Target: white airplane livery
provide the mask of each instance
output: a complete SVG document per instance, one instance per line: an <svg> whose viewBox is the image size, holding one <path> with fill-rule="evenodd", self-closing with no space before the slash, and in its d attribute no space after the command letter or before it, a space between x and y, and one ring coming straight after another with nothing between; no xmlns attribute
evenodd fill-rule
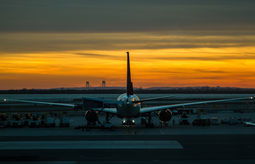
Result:
<svg viewBox="0 0 255 164"><path fill-rule="evenodd" d="M25 100L8 99L4 99L4 101L12 101L28 103L39 104L43 104L69 107L75 110L80 109L85 111L85 117L88 122L94 122L98 121L98 112L106 112L106 122L109 122L109 115L113 115L118 117L122 119L122 125L135 125L134 118L143 116L143 117L147 118L146 120L149 125L151 124L151 112L158 112L159 119L163 122L167 122L171 120L172 114L171 110L182 107L201 104L205 104L221 102L226 102L242 100L251 100L255 97L246 97L226 99L205 101L194 102L168 105L148 107L141 107L141 102L148 101L165 98L167 97L161 97L145 99L140 100L138 96L134 94L133 85L131 78L130 63L130 59L129 52L127 52L127 78L126 93L122 94L118 97L116 101L112 100L103 99L91 98L84 97L81 104L69 104L59 103L45 102ZM115 106L110 108L109 106Z"/></svg>

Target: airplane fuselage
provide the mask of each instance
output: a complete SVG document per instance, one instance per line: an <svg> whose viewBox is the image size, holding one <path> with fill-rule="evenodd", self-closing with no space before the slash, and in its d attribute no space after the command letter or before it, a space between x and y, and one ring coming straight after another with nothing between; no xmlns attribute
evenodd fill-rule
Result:
<svg viewBox="0 0 255 164"><path fill-rule="evenodd" d="M131 95L128 95L125 93L121 95L117 98L118 103L119 102L117 106L117 113L118 117L122 118L126 118L128 119L138 117L140 113L141 104L140 102L136 102L140 100L135 94Z"/></svg>

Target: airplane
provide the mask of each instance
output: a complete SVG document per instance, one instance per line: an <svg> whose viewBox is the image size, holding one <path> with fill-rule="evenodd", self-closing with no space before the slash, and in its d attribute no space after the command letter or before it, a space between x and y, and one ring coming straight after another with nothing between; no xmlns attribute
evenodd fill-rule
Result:
<svg viewBox="0 0 255 164"><path fill-rule="evenodd" d="M250 121L252 122L247 121L247 122L242 123L244 124L244 126L250 127L251 126L255 126L255 121Z"/></svg>
<svg viewBox="0 0 255 164"><path fill-rule="evenodd" d="M116 100L112 100L92 98L88 98L86 97L82 98L82 104L71 104L59 103L45 102L25 100L8 99L4 99L4 101L13 101L27 103L39 104L43 104L57 106L69 107L75 110L85 110L85 117L88 123L98 122L98 112L106 112L105 122L109 123L110 119L110 115L116 116L122 119L122 125L126 126L130 126L135 125L134 119L142 116L146 118L146 125L149 125L150 128L152 124L152 112L158 112L159 119L163 122L167 122L171 120L173 114L171 110L175 110L178 108L182 108L186 106L214 103L221 102L226 102L242 100L253 100L255 96L249 97L245 97L225 99L194 102L175 104L157 106L147 107L142 107L141 104L146 101L161 99L167 97L160 97L144 99L139 99L139 97L134 93L133 84L131 80L130 59L129 52L127 52L127 74L126 93L120 95ZM115 107L109 107L110 105Z"/></svg>

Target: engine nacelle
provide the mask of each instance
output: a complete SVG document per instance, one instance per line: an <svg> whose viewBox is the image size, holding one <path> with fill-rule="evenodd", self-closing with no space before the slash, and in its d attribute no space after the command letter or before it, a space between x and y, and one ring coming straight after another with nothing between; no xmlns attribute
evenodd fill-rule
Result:
<svg viewBox="0 0 255 164"><path fill-rule="evenodd" d="M166 110L159 111L158 115L160 120L163 122L167 122L171 120L172 116L172 112L168 109Z"/></svg>
<svg viewBox="0 0 255 164"><path fill-rule="evenodd" d="M89 110L85 112L85 117L88 122L94 122L98 121L98 116L97 112L92 110Z"/></svg>

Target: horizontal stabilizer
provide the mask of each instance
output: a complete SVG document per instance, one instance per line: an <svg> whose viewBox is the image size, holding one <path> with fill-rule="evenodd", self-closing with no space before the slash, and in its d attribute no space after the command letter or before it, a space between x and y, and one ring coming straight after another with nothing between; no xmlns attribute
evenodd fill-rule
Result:
<svg viewBox="0 0 255 164"><path fill-rule="evenodd" d="M83 109L86 110L93 110L97 108L102 108L100 109L110 107L113 105L115 108L116 106L119 102L118 101L110 100L103 99L91 98L84 98L82 99L83 101Z"/></svg>
<svg viewBox="0 0 255 164"><path fill-rule="evenodd" d="M152 101L156 100L163 99L173 98L175 96L161 96L163 97L158 97L152 98L142 99L134 102L137 103L148 101Z"/></svg>
<svg viewBox="0 0 255 164"><path fill-rule="evenodd" d="M81 98L84 100L82 101L92 101L103 102L105 104L116 104L116 106L119 102L115 100L104 99L94 98L86 97Z"/></svg>

